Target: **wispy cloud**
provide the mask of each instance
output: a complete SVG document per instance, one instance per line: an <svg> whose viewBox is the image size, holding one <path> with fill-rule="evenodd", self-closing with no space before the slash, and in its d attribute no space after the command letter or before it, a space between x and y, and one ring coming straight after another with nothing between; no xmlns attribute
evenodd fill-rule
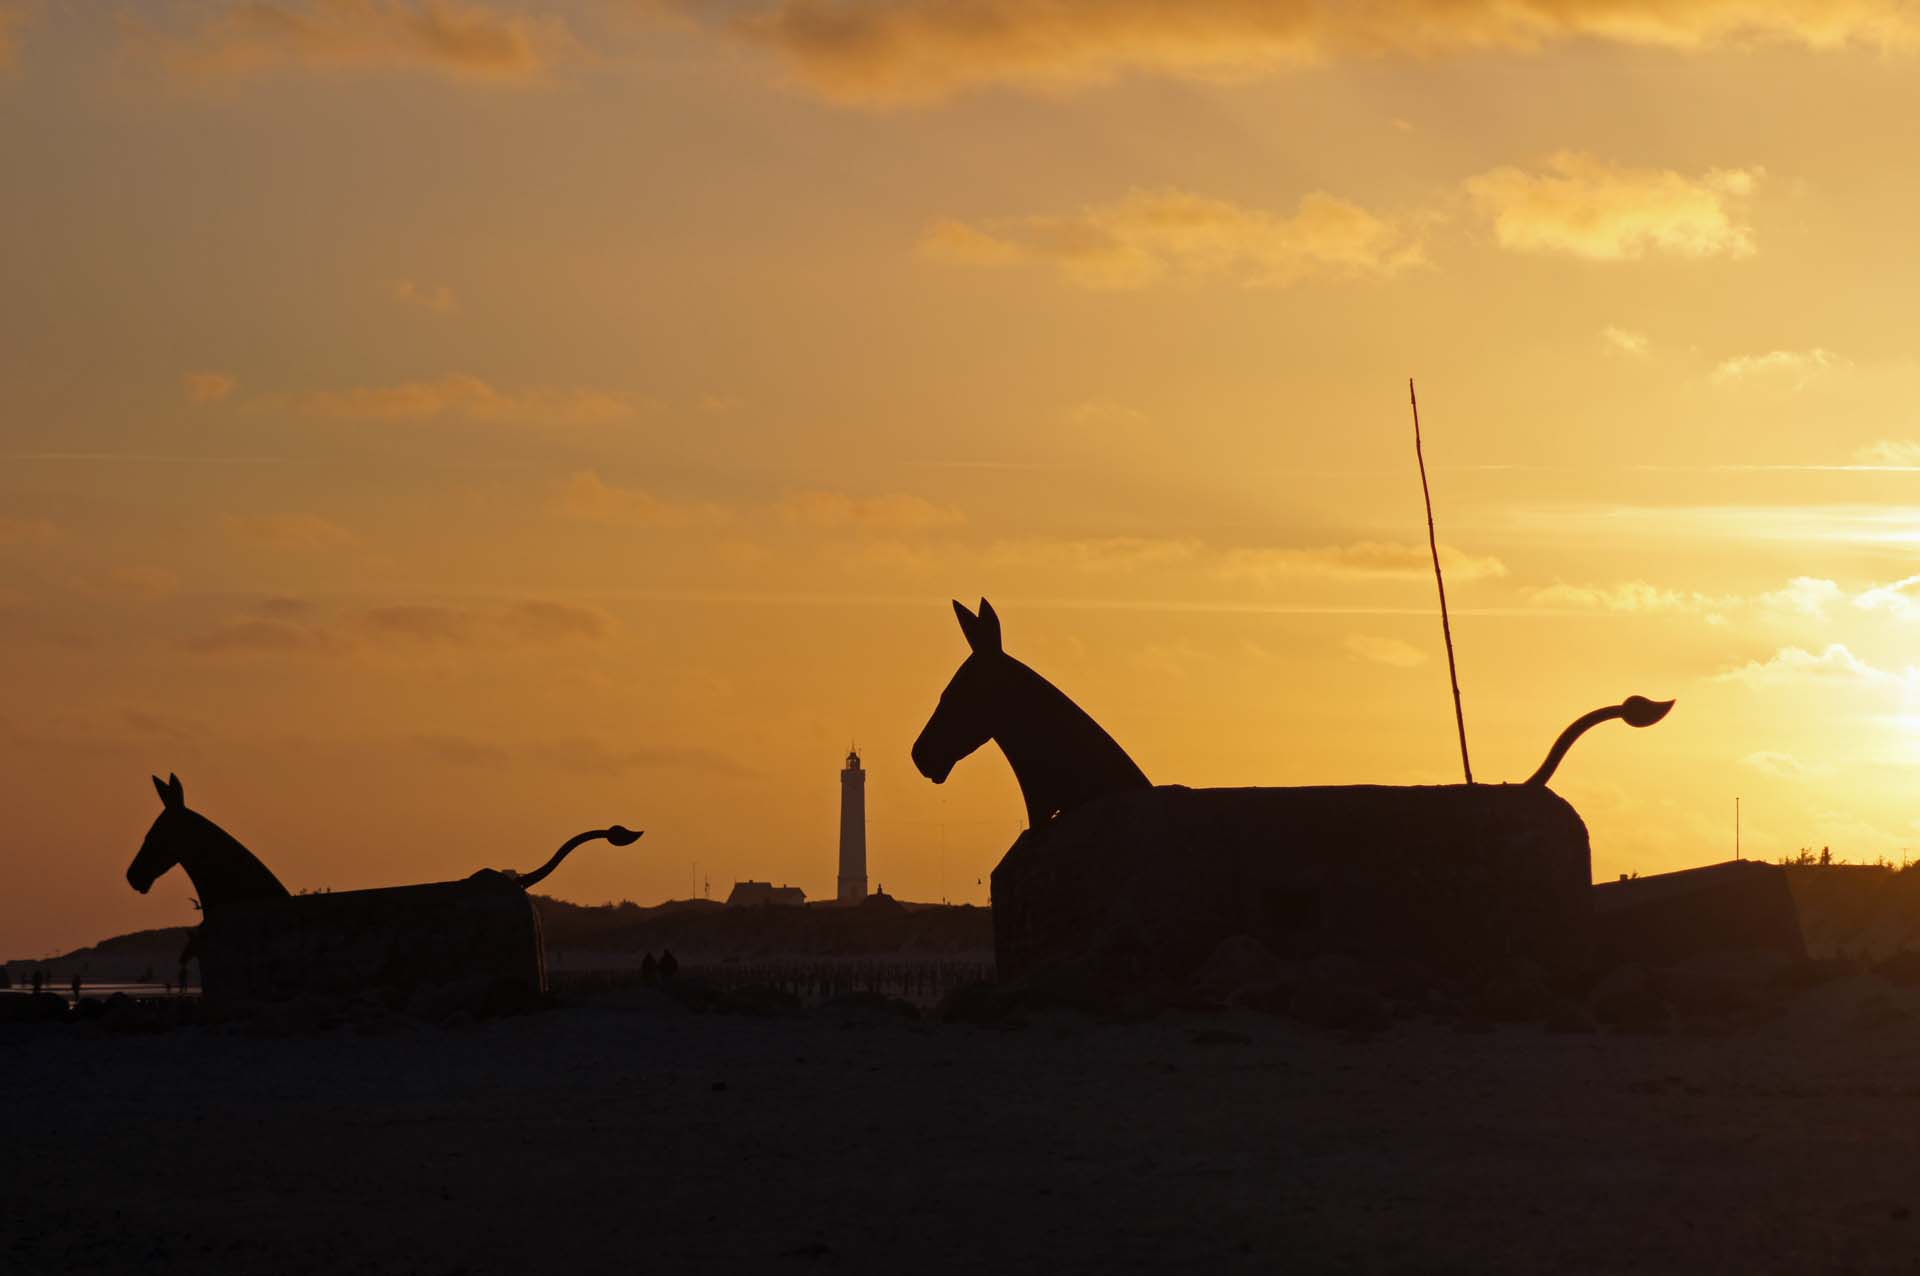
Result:
<svg viewBox="0 0 1920 1276"><path fill-rule="evenodd" d="M246 653L291 654L320 651L333 645L325 630L288 620L271 617L244 617L224 623L187 640L186 645L190 650L210 654Z"/></svg>
<svg viewBox="0 0 1920 1276"><path fill-rule="evenodd" d="M459 308L457 300L448 286L423 286L409 279L389 280L384 288L389 298L398 305L441 315L454 314Z"/></svg>
<svg viewBox="0 0 1920 1276"><path fill-rule="evenodd" d="M1282 287L1316 276L1387 276L1424 261L1418 225L1378 214L1321 191L1305 195L1291 214L1283 215L1177 189L1134 190L1114 202L1089 206L1073 214L1012 217L977 225L949 220L935 223L921 237L921 256L948 265L1001 266L1031 261L1052 265L1069 281L1087 288L1115 290L1136 289L1172 279L1217 279L1251 287Z"/></svg>
<svg viewBox="0 0 1920 1276"><path fill-rule="evenodd" d="M1635 357L1645 357L1649 351L1649 338L1644 333L1610 325L1602 328L1601 337L1604 343L1616 352Z"/></svg>
<svg viewBox="0 0 1920 1276"><path fill-rule="evenodd" d="M308 550L336 547L354 543L357 537L343 526L312 513L285 513L253 516L225 516L220 523L230 540L285 549Z"/></svg>
<svg viewBox="0 0 1920 1276"><path fill-rule="evenodd" d="M1856 44L1889 48L1912 43L1915 19L1900 0L1775 4L1760 0L1393 0L1364 4L1316 4L1298 0L1184 0L1176 5L1158 0L769 0L749 10L737 29L781 55L797 83L835 102L875 108L932 102L969 89L999 84L1053 90L1146 74L1205 80L1240 80L1337 60L1432 56L1493 50L1529 53L1577 40L1689 50L1766 40L1824 49Z"/></svg>
<svg viewBox="0 0 1920 1276"><path fill-rule="evenodd" d="M142 20L128 20L128 34L144 53L159 57L179 75L201 81L263 76L287 71L367 73L422 72L476 84L521 85L538 82L551 66L580 57L581 48L564 18L539 16L461 0L221 0L199 24L186 29L161 29Z"/></svg>
<svg viewBox="0 0 1920 1276"><path fill-rule="evenodd" d="M1710 380L1717 385L1748 384L1758 382L1787 385L1796 390L1803 388L1822 373L1847 366L1846 360L1823 348L1803 350L1776 350L1763 353L1730 357L1717 364L1710 375Z"/></svg>
<svg viewBox="0 0 1920 1276"><path fill-rule="evenodd" d="M821 529L896 532L930 531L957 527L967 522L964 513L956 508L940 505L916 495L899 493L868 497L858 497L831 491L806 491L783 497L776 506L777 514L788 524Z"/></svg>
<svg viewBox="0 0 1920 1276"><path fill-rule="evenodd" d="M655 528L711 528L730 522L734 512L726 506L712 503L678 501L657 497L647 490L608 484L592 471L580 471L572 475L562 486L556 504L557 511L567 518L608 526Z"/></svg>
<svg viewBox="0 0 1920 1276"><path fill-rule="evenodd" d="M610 633L613 624L602 612L570 604L530 599L499 608L424 604L399 604L370 608L362 618L367 633L373 639L418 644L463 646L485 643L520 645L541 645L573 641L594 641Z"/></svg>
<svg viewBox="0 0 1920 1276"><path fill-rule="evenodd" d="M1794 755L1775 751L1758 751L1747 755L1741 760L1745 765L1765 775L1778 779L1795 779L1804 775L1805 769Z"/></svg>
<svg viewBox="0 0 1920 1276"><path fill-rule="evenodd" d="M615 777L638 771L657 770L678 770L705 773L728 778L745 778L756 774L752 768L718 751L701 748L612 744L597 737L578 736L537 746L530 751L531 756L559 769L582 774Z"/></svg>
<svg viewBox="0 0 1920 1276"><path fill-rule="evenodd" d="M602 390L537 388L513 392L501 390L482 378L466 374L451 374L437 379L309 393L298 400L299 407L310 416L343 421L394 423L432 422L441 420L549 427L600 425L629 418L635 409L625 397Z"/></svg>
<svg viewBox="0 0 1920 1276"><path fill-rule="evenodd" d="M1920 441L1906 440L1882 440L1857 450L1855 457L1862 468L1920 469Z"/></svg>
<svg viewBox="0 0 1920 1276"><path fill-rule="evenodd" d="M35 6L28 0L0 0L0 69L5 69L14 63L21 45L23 33L35 14Z"/></svg>
<svg viewBox="0 0 1920 1276"><path fill-rule="evenodd" d="M1428 658L1425 652L1401 640L1378 636L1355 634L1348 637L1343 644L1347 651L1360 659L1394 668L1410 668L1425 663Z"/></svg>
<svg viewBox="0 0 1920 1276"><path fill-rule="evenodd" d="M1598 261L1632 260L1655 254L1693 258L1750 256L1756 249L1752 229L1741 220L1744 204L1764 174L1760 169L1712 169L1694 178L1672 170L1631 168L1568 150L1549 157L1546 171L1534 173L1511 167L1498 168L1467 180L1467 195L1492 220L1497 241L1515 252L1564 255Z"/></svg>
<svg viewBox="0 0 1920 1276"><path fill-rule="evenodd" d="M1543 607L1630 613L1715 613L1739 605L1743 600L1733 596L1716 596L1694 591L1672 589L1637 580L1610 585L1578 585L1561 582L1531 590L1528 595L1531 601Z"/></svg>
<svg viewBox="0 0 1920 1276"><path fill-rule="evenodd" d="M182 375L182 390L188 402L196 404L208 404L223 401L230 397L237 384L235 378L229 374L221 372L195 372Z"/></svg>
<svg viewBox="0 0 1920 1276"><path fill-rule="evenodd" d="M1214 570L1223 579L1248 579L1265 582L1304 576L1343 579L1416 579L1432 574L1432 562L1428 546L1379 542L1358 542L1350 544L1305 548L1237 548L1226 551ZM1505 565L1498 557L1470 555L1452 546L1440 546L1441 565L1450 579L1463 582L1503 577L1508 573Z"/></svg>
<svg viewBox="0 0 1920 1276"><path fill-rule="evenodd" d="M57 535L57 526L45 518L20 518L0 516L0 546L40 544L53 540Z"/></svg>
<svg viewBox="0 0 1920 1276"><path fill-rule="evenodd" d="M1776 685L1794 681L1866 683L1877 686L1920 687L1920 670L1912 666L1896 671L1878 668L1859 658L1845 644L1833 643L1817 653L1798 647L1782 647L1764 661L1751 661L1716 675L1720 680L1759 685Z"/></svg>
<svg viewBox="0 0 1920 1276"><path fill-rule="evenodd" d="M1571 504L1549 507L1516 507L1507 512L1515 526L1544 534L1609 537L1637 536L1667 541L1677 538L1711 538L1768 542L1848 544L1892 548L1920 545L1920 505L1852 503L1820 505L1708 506L1614 506Z"/></svg>
<svg viewBox="0 0 1920 1276"><path fill-rule="evenodd" d="M996 541L987 550L987 559L995 565L1103 574L1124 573L1190 563L1205 550L1198 540L1127 537L1098 537L1094 538L1027 538Z"/></svg>

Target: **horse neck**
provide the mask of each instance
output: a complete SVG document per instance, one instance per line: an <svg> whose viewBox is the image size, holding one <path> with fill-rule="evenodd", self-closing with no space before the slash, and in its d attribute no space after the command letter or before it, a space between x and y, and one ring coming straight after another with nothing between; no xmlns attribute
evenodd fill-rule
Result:
<svg viewBox="0 0 1920 1276"><path fill-rule="evenodd" d="M1114 792L1151 786L1141 770L1109 734L1067 696L1027 666L1008 658L1014 669L1014 688L1005 722L993 737L1013 769L1027 806L1030 827L1040 827L1055 815Z"/></svg>
<svg viewBox="0 0 1920 1276"><path fill-rule="evenodd" d="M184 836L187 845L180 857L180 865L192 881L204 913L237 900L282 897L290 894L272 872L240 842L204 816L189 812L193 825Z"/></svg>

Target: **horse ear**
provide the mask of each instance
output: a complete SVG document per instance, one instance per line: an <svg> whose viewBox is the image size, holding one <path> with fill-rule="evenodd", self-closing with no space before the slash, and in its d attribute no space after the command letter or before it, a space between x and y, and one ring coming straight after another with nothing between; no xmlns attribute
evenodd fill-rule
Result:
<svg viewBox="0 0 1920 1276"><path fill-rule="evenodd" d="M1002 650L1002 636L999 618L989 602L983 597L980 601L980 607L976 629L980 640L973 643L976 650L981 649L984 643L985 648L997 652Z"/></svg>
<svg viewBox="0 0 1920 1276"><path fill-rule="evenodd" d="M978 618L956 599L952 603L959 625L970 646L977 648L976 636L978 623Z"/></svg>
<svg viewBox="0 0 1920 1276"><path fill-rule="evenodd" d="M183 787L176 775L171 772L168 779L167 792L164 798L167 805L176 808L184 808L184 798Z"/></svg>
<svg viewBox="0 0 1920 1276"><path fill-rule="evenodd" d="M171 806L170 791L167 784L156 775L150 777L158 795L164 806Z"/></svg>

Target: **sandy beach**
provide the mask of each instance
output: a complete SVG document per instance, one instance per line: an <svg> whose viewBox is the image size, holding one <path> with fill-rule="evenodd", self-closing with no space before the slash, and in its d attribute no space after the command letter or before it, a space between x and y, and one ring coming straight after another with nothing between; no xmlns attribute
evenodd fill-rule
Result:
<svg viewBox="0 0 1920 1276"><path fill-rule="evenodd" d="M1016 1029L924 1023L834 1007L774 1017L690 1013L665 1004L558 1010L460 1027L270 1038L205 1028L120 1036L89 1026L6 1028L0 1036L8 1115L0 1214L0 1263L19 1273L150 1271L294 1272L1207 1271L1870 1271L1914 1266L1920 1027L1915 994L1853 975L1799 993L1773 1021L1740 1030L1685 1028L1644 1036L1408 1021L1366 1036L1342 1035L1251 1012L1171 1014L1143 1024L1101 1024L1073 1014L1038 1015Z"/></svg>

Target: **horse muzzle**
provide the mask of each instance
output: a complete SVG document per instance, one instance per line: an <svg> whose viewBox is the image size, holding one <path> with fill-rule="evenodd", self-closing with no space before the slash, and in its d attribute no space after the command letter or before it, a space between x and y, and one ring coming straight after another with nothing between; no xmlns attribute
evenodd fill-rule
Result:
<svg viewBox="0 0 1920 1276"><path fill-rule="evenodd" d="M130 886L139 893L144 895L149 893L154 882L153 877L148 877L143 880L131 869L125 875Z"/></svg>
<svg viewBox="0 0 1920 1276"><path fill-rule="evenodd" d="M955 763L951 760L936 761L928 757L922 749L916 746L912 752L912 756L915 766L923 776L936 784L942 784L949 776Z"/></svg>

